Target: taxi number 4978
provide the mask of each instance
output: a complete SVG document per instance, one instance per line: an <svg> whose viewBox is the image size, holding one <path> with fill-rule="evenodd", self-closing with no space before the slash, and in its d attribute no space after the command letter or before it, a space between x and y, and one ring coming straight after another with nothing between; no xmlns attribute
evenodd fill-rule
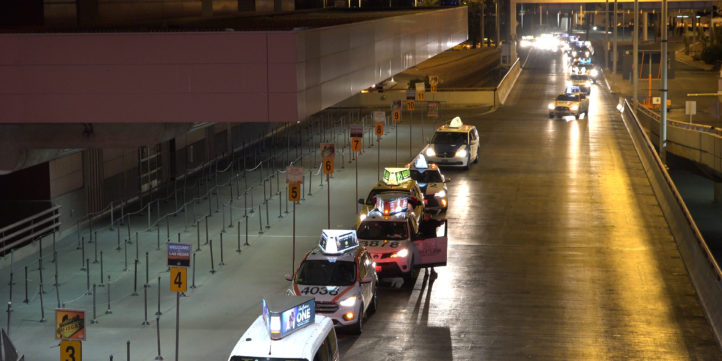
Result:
<svg viewBox="0 0 722 361"><path fill-rule="evenodd" d="M328 294L333 296L338 295L338 288L335 288L329 291L326 287L304 287L304 288L300 290L300 293L304 295L309 295L309 294L313 295L317 294L324 295Z"/></svg>
<svg viewBox="0 0 722 361"><path fill-rule="evenodd" d="M384 247L388 246L390 248L395 248L399 247L399 242L386 242L375 240L373 241L360 241L359 243L364 246L367 247Z"/></svg>

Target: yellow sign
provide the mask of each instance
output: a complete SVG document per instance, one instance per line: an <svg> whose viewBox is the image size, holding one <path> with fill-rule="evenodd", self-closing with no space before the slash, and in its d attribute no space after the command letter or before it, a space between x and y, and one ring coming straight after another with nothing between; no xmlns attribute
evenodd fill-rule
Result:
<svg viewBox="0 0 722 361"><path fill-rule="evenodd" d="M84 315L85 311L81 310L76 310L56 309L55 313L56 315L55 338L59 339L82 340L86 339L84 323L85 319Z"/></svg>
<svg viewBox="0 0 722 361"><path fill-rule="evenodd" d="M60 345L60 361L82 361L82 341L78 340L61 340Z"/></svg>
<svg viewBox="0 0 722 361"><path fill-rule="evenodd" d="M421 91L417 91L417 92L416 96L418 101L424 101L424 93L426 92Z"/></svg>
<svg viewBox="0 0 722 361"><path fill-rule="evenodd" d="M360 152L362 148L362 138L356 137L352 137L354 138L351 138L352 151L355 152Z"/></svg>
<svg viewBox="0 0 722 361"><path fill-rule="evenodd" d="M438 85L432 84L430 88L432 93L435 92L437 92L438 88L437 90L437 86Z"/></svg>
<svg viewBox="0 0 722 361"><path fill-rule="evenodd" d="M384 123L376 123L375 126L375 135L380 136L382 136L384 133Z"/></svg>
<svg viewBox="0 0 722 361"><path fill-rule="evenodd" d="M292 202L299 202L301 197L300 196L301 193L300 184L289 184L288 187L288 200Z"/></svg>
<svg viewBox="0 0 722 361"><path fill-rule="evenodd" d="M186 292L187 288L187 269L183 267L171 267L170 274L170 291L180 293Z"/></svg>
<svg viewBox="0 0 722 361"><path fill-rule="evenodd" d="M410 100L410 99L406 101L407 110L412 111L414 110L414 100Z"/></svg>
<svg viewBox="0 0 722 361"><path fill-rule="evenodd" d="M401 120L401 110L397 109L394 109L392 113L393 120L396 122L400 122Z"/></svg>
<svg viewBox="0 0 722 361"><path fill-rule="evenodd" d="M330 174L334 173L334 165L333 158L328 158L323 160L323 170L324 174Z"/></svg>

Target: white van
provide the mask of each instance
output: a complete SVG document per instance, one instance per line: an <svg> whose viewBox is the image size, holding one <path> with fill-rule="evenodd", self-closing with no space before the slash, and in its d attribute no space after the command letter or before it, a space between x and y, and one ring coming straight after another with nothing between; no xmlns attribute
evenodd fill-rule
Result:
<svg viewBox="0 0 722 361"><path fill-rule="evenodd" d="M237 342L227 361L336 361L340 360L335 330L331 319L322 315L315 315L315 302L313 297L295 296L278 296L268 301L263 300L262 309L262 315L257 318Z"/></svg>

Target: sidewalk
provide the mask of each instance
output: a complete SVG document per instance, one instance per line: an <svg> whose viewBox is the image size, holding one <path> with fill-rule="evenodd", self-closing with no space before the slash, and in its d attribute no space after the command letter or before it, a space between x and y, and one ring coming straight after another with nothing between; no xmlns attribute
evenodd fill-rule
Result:
<svg viewBox="0 0 722 361"><path fill-rule="evenodd" d="M183 213L149 230L144 214L133 217L131 224L111 229L108 222L96 225L97 238L90 244L88 230L56 240L57 262L52 263L52 243L47 238L43 243L42 275L39 269L40 254L37 241L27 246L29 256L22 258L17 254L10 269L7 255L0 265L1 300L12 300L12 312L8 315L3 309L0 324L3 329L9 322L11 340L27 360L54 360L59 355L58 341L54 339L54 310L58 304L67 308L85 310L87 339L83 344L83 353L86 360L126 359L126 341L131 341L131 360L151 360L157 355L155 315L160 307L160 330L161 356L173 360L175 343L175 295L169 291L169 275L166 264L167 254L165 243L169 240L191 243L195 254L195 268L188 269L188 283L196 282L180 300L180 360L225 360L240 335L260 313L260 300L263 295L283 294L288 286L282 275L292 271L291 262L292 203L287 210L284 179L271 179L273 196L263 204L263 187L258 185L251 189L247 199L235 192L232 198L228 186L220 187L217 196L200 199L188 211L187 217L200 222L187 222ZM352 228L356 218L355 166L347 154L342 159L340 146L348 134L348 129L341 127L326 128L325 133L334 135L322 140L316 126L316 134L305 142L307 151L316 152L321 141L337 143L335 172L331 180L331 228ZM414 114L412 143L409 147L409 115L406 111L398 127L387 125L381 143L381 168L394 165L397 155L399 165L404 164L420 150L437 125L457 114L470 124L479 110L442 108L439 119L422 118L420 110ZM329 185L317 173L319 169L310 156L305 156L305 174L313 173L313 179L304 183L304 200L297 205L295 267L306 252L317 244L320 230L327 227L327 194ZM366 121L363 153L358 160L358 197L364 197L377 179L377 160L379 145L373 136L373 146L368 140L374 128ZM95 294L97 323L93 324L93 295L88 294L88 284L97 284ZM248 186L260 181L259 169L248 173ZM225 184L231 179L229 172L218 174L218 184ZM103 263L103 279L100 274L100 263L94 263L96 246ZM163 214L173 211L173 201L160 205ZM144 292L147 292L147 319L151 325L144 325ZM84 251L77 248L79 237L84 237ZM24 303L26 266L28 303ZM13 272L12 298L8 285ZM43 296L39 293L41 275L43 279ZM133 274L137 254L137 279ZM90 261L90 273L82 270ZM394 150L398 130L398 153ZM223 240L223 256L221 265L221 236ZM248 246L244 235L248 226ZM249 211L247 222L242 216ZM40 323L42 309L45 321ZM321 163L317 153L315 163ZM121 248L117 249L119 234ZM206 242L206 214L208 222ZM58 287L54 286L57 273Z"/></svg>

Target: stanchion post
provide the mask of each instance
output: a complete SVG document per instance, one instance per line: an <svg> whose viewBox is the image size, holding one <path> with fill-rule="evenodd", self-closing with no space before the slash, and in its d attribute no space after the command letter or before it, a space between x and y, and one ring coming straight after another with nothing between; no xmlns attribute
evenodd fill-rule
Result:
<svg viewBox="0 0 722 361"><path fill-rule="evenodd" d="M91 294L90 285L90 260L88 259L86 259L86 265L87 263L86 272L86 278L87 294Z"/></svg>
<svg viewBox="0 0 722 361"><path fill-rule="evenodd" d="M236 251L237 253L241 253L241 243L240 225L240 221L238 221L237 228L237 247Z"/></svg>
<svg viewBox="0 0 722 361"><path fill-rule="evenodd" d="M110 297L110 290L111 286L110 281L110 275L108 275L108 281L106 290L107 298L107 310L106 308L105 314L112 314L111 308Z"/></svg>
<svg viewBox="0 0 722 361"><path fill-rule="evenodd" d="M83 271L85 271L85 246L84 237L81 237L81 266L80 270Z"/></svg>
<svg viewBox="0 0 722 361"><path fill-rule="evenodd" d="M103 257L103 253L104 252L100 251L100 282L99 287L104 287L104 268Z"/></svg>
<svg viewBox="0 0 722 361"><path fill-rule="evenodd" d="M91 324L96 324L98 323L96 315L96 284L93 284L93 317L91 321ZM97 244L97 240L96 238L96 242Z"/></svg>
<svg viewBox="0 0 722 361"><path fill-rule="evenodd" d="M259 203L258 207L259 209L258 213L259 217L259 234L263 234L263 230L262 219L261 214L262 216L261 210L261 206Z"/></svg>
<svg viewBox="0 0 722 361"><path fill-rule="evenodd" d="M157 312L154 314L157 316L163 315L162 314L160 307L161 293L161 278L162 277L158 276L158 285L157 290L158 288L157 297Z"/></svg>
<svg viewBox="0 0 722 361"><path fill-rule="evenodd" d="M195 281L196 260L196 254L194 251L193 255L192 274L192 283L191 288L194 289L196 288Z"/></svg>
<svg viewBox="0 0 722 361"><path fill-rule="evenodd" d="M25 298L23 302L24 303L28 304L29 303L28 294L28 277L27 266L24 266L24 271L25 279L24 277L25 291Z"/></svg>
<svg viewBox="0 0 722 361"><path fill-rule="evenodd" d="M144 288L150 287L149 282L149 253L147 252L146 251L145 256L146 264L145 262L146 270L146 281L144 285Z"/></svg>
<svg viewBox="0 0 722 361"><path fill-rule="evenodd" d="M124 267L123 271L127 271L128 269L128 253L127 255L128 239L124 240Z"/></svg>
<svg viewBox="0 0 722 361"><path fill-rule="evenodd" d="M163 358L161 355L161 351L160 334L159 317L156 317L156 325L157 345L157 349L158 353L154 360L163 360Z"/></svg>
<svg viewBox="0 0 722 361"><path fill-rule="evenodd" d="M44 305L43 294L44 292L42 283L40 283L40 287L39 291L40 301L41 319L38 321L41 322L41 323L47 321L45 320L44 311Z"/></svg>
<svg viewBox="0 0 722 361"><path fill-rule="evenodd" d="M224 266L223 248L223 233L220 233L220 261L219 266Z"/></svg>
<svg viewBox="0 0 722 361"><path fill-rule="evenodd" d="M210 258L211 268L210 273L213 274L215 273L214 262L213 256L212 239L210 239L209 242L209 246Z"/></svg>
<svg viewBox="0 0 722 361"><path fill-rule="evenodd" d="M138 296L139 295L137 292L137 272L138 260L136 259L134 263L134 274L133 293L130 295L134 296Z"/></svg>
<svg viewBox="0 0 722 361"><path fill-rule="evenodd" d="M149 325L148 318L147 295L147 287L144 287L144 320L142 324L144 326L145 326Z"/></svg>
<svg viewBox="0 0 722 361"><path fill-rule="evenodd" d="M178 351L179 347L179 307L180 293L176 293L176 325L175 352L175 361L178 361L179 359Z"/></svg>

